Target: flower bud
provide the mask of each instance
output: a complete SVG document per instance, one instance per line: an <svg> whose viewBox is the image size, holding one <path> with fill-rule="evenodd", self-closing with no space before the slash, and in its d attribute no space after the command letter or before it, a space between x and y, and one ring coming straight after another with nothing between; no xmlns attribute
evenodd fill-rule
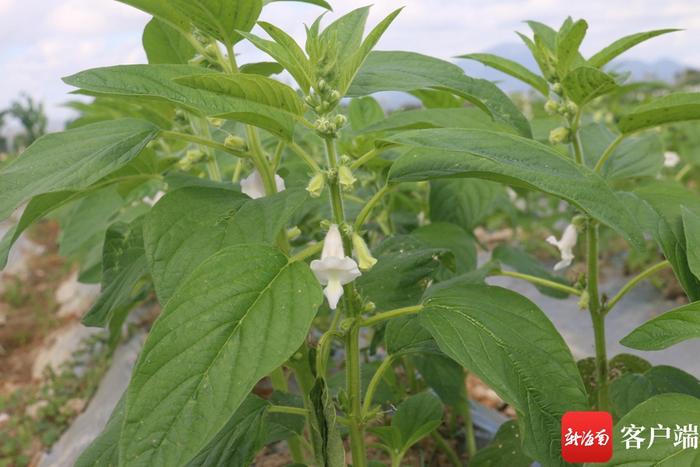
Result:
<svg viewBox="0 0 700 467"><path fill-rule="evenodd" d="M322 172L318 172L313 175L306 188L306 191L313 197L319 197L323 191L325 186L325 176Z"/></svg>
<svg viewBox="0 0 700 467"><path fill-rule="evenodd" d="M358 260L359 268L364 271L371 269L376 263L377 259L373 257L366 243L362 237L359 234L355 233L352 236L352 242L354 251L356 256Z"/></svg>
<svg viewBox="0 0 700 467"><path fill-rule="evenodd" d="M551 88L552 92L557 93L555 94L561 95L562 89L562 87L560 83L556 82L551 85Z"/></svg>
<svg viewBox="0 0 700 467"><path fill-rule="evenodd" d="M205 51L207 55L212 56L216 56L220 51L215 43L210 43L205 47Z"/></svg>
<svg viewBox="0 0 700 467"><path fill-rule="evenodd" d="M240 150L244 150L247 148L247 144L245 140L238 136L230 135L225 138L224 145L229 148Z"/></svg>
<svg viewBox="0 0 700 467"><path fill-rule="evenodd" d="M205 155L202 151L197 149L192 149L194 150L189 150L186 152L185 159L191 162L192 163L197 163L204 159Z"/></svg>
<svg viewBox="0 0 700 467"><path fill-rule="evenodd" d="M298 226L295 226L291 228L286 230L286 236L288 240L293 240L299 237L302 233Z"/></svg>
<svg viewBox="0 0 700 467"><path fill-rule="evenodd" d="M333 90L329 95L329 101L333 103L337 103L341 98L342 97L339 91L337 90Z"/></svg>
<svg viewBox="0 0 700 467"><path fill-rule="evenodd" d="M326 81L324 79L320 79L317 83L317 90L318 88L319 92L322 92L326 90L328 86Z"/></svg>
<svg viewBox="0 0 700 467"><path fill-rule="evenodd" d="M347 122L347 117L344 116L346 115L339 114L334 117L334 123L336 128L339 129L343 127L344 127Z"/></svg>
<svg viewBox="0 0 700 467"><path fill-rule="evenodd" d="M356 181L356 179L353 174L351 169L348 166L342 165L338 167L338 179L339 183L343 189L347 191L352 190L353 186Z"/></svg>
<svg viewBox="0 0 700 467"><path fill-rule="evenodd" d="M567 101L566 104L566 109L569 113L573 115L577 113L575 112L578 112L578 108L577 104L572 101Z"/></svg>
<svg viewBox="0 0 700 467"><path fill-rule="evenodd" d="M590 296L588 290L584 290L581 295L579 300L578 303L580 309L584 310L588 309L590 302Z"/></svg>
<svg viewBox="0 0 700 467"><path fill-rule="evenodd" d="M225 120L220 118L210 117L209 116L208 120L211 125L217 128L221 128L225 122Z"/></svg>
<svg viewBox="0 0 700 467"><path fill-rule="evenodd" d="M551 99L547 100L544 106L545 111L549 114L552 115L557 113L558 109L558 103L554 100Z"/></svg>
<svg viewBox="0 0 700 467"><path fill-rule="evenodd" d="M551 131L549 135L549 142L554 145L559 144L568 143L570 138L570 129L565 127L558 127Z"/></svg>

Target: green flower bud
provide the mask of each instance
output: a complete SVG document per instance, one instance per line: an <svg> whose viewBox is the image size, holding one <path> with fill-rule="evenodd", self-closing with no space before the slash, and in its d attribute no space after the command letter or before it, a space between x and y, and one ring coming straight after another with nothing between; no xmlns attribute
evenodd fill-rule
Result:
<svg viewBox="0 0 700 467"><path fill-rule="evenodd" d="M557 82L552 84L551 87L552 92L557 93L555 94L561 95L562 89L562 88L561 84Z"/></svg>
<svg viewBox="0 0 700 467"><path fill-rule="evenodd" d="M301 235L301 231L298 226L294 226L286 231L286 235L288 239L289 240L293 240L297 238Z"/></svg>
<svg viewBox="0 0 700 467"><path fill-rule="evenodd" d="M570 138L570 129L565 127L558 127L551 131L549 135L549 142L554 145L568 143Z"/></svg>
<svg viewBox="0 0 700 467"><path fill-rule="evenodd" d="M351 169L348 166L342 165L338 169L338 179L339 183L344 190L352 190L353 186L356 181L356 179L353 174Z"/></svg>
<svg viewBox="0 0 700 467"><path fill-rule="evenodd" d="M377 259L373 257L366 243L362 237L359 234L355 233L352 236L352 242L354 251L356 256L358 260L359 268L364 271L371 269L376 263Z"/></svg>
<svg viewBox="0 0 700 467"><path fill-rule="evenodd" d="M578 107L577 104L572 101L567 101L566 104L566 108L569 113L573 115L574 114L578 111Z"/></svg>
<svg viewBox="0 0 700 467"><path fill-rule="evenodd" d="M326 90L328 86L326 81L324 79L320 79L317 83L317 90L318 88L319 92L322 92Z"/></svg>
<svg viewBox="0 0 700 467"><path fill-rule="evenodd" d="M580 297L579 301L578 302L579 308L584 310L589 308L590 300L590 296L588 291L584 290Z"/></svg>
<svg viewBox="0 0 700 467"><path fill-rule="evenodd" d="M211 125L217 128L218 128L222 127L225 122L225 120L220 118L209 117L208 120Z"/></svg>
<svg viewBox="0 0 700 467"><path fill-rule="evenodd" d="M342 97L339 91L337 90L333 90L329 95L329 100L334 103L337 103L341 98Z"/></svg>
<svg viewBox="0 0 700 467"><path fill-rule="evenodd" d="M191 163L195 163L199 162L206 157L205 156L205 155L201 150L195 149L191 150L186 151L185 159L191 162Z"/></svg>
<svg viewBox="0 0 700 467"><path fill-rule="evenodd" d="M326 180L325 174L321 172L317 172L317 173L313 175L306 188L306 191L313 197L320 197L320 196L324 189Z"/></svg>
<svg viewBox="0 0 700 467"><path fill-rule="evenodd" d="M544 108L547 113L551 115L556 114L558 110L558 104L555 100L550 99L546 101Z"/></svg>
<svg viewBox="0 0 700 467"><path fill-rule="evenodd" d="M216 56L220 51L215 43L210 43L205 47L205 51L207 55L212 56Z"/></svg>
<svg viewBox="0 0 700 467"><path fill-rule="evenodd" d="M227 147L232 149L243 150L247 149L247 145L246 141L242 138L238 136L234 135L230 135L225 138L224 145Z"/></svg>
<svg viewBox="0 0 700 467"><path fill-rule="evenodd" d="M340 128L344 127L347 122L347 117L344 116L346 115L339 114L334 117L334 123L336 127L336 128L340 129Z"/></svg>
<svg viewBox="0 0 700 467"><path fill-rule="evenodd" d="M373 301L368 301L363 305L362 309L362 313L371 313L375 311L376 309L376 305Z"/></svg>

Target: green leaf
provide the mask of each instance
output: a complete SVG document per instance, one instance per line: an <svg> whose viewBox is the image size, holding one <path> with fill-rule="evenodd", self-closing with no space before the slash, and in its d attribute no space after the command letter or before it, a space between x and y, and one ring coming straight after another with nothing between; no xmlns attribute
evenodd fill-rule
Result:
<svg viewBox="0 0 700 467"><path fill-rule="evenodd" d="M179 31L165 22L157 18L153 18L146 26L143 33L142 41L144 49L148 58L149 64L186 64L196 55L196 50Z"/></svg>
<svg viewBox="0 0 700 467"><path fill-rule="evenodd" d="M655 395L667 393L674 393L685 394L695 397L700 397L700 383L697 378L677 368L669 366L656 366L643 373L629 373L612 381L609 388L611 404L613 408L616 420L625 415L635 407Z"/></svg>
<svg viewBox="0 0 700 467"><path fill-rule="evenodd" d="M524 453L522 447L520 430L516 421L511 420L504 423L500 426L494 438L488 446L479 450L470 463L470 467L498 467L504 465L511 467L530 467L534 461Z"/></svg>
<svg viewBox="0 0 700 467"><path fill-rule="evenodd" d="M158 297L162 304L166 303L181 283L196 266L213 254L225 247L245 243L272 243L286 223L307 198L304 190L286 190L271 196L251 200L240 193L224 189L203 187L190 187L171 192L164 196L148 214L144 227L144 238L147 259Z"/></svg>
<svg viewBox="0 0 700 467"><path fill-rule="evenodd" d="M700 279L700 216L691 210L683 206L681 208L681 212L683 223L683 227L686 239L687 255L688 266L690 270L696 278Z"/></svg>
<svg viewBox="0 0 700 467"><path fill-rule="evenodd" d="M660 35L672 32L679 31L679 29L659 29L661 30L656 30L629 35L617 40L592 56L588 61L589 65L599 68L601 68L615 58L636 45L647 40Z"/></svg>
<svg viewBox="0 0 700 467"><path fill-rule="evenodd" d="M265 5L276 2L292 2L305 3L314 5L319 6L328 10L332 12L332 8L330 4L323 0L263 0L263 4Z"/></svg>
<svg viewBox="0 0 700 467"><path fill-rule="evenodd" d="M288 439L292 437L303 433L306 422L306 418L300 415L281 413L272 413L268 412L266 420L266 427L267 435L265 440L265 444L271 444L279 441ZM274 391L270 397L269 402L276 405L282 405L303 408L303 398L297 395Z"/></svg>
<svg viewBox="0 0 700 467"><path fill-rule="evenodd" d="M549 95L549 87L545 79L518 63L508 59L491 54L483 53L474 53L457 56L457 58L469 59L477 61L485 65L507 74L529 85L546 97Z"/></svg>
<svg viewBox="0 0 700 467"><path fill-rule="evenodd" d="M322 378L317 378L309 396L312 404L311 428L316 457L316 465L326 467L341 467L345 466L345 452L343 443L338 430L336 418L336 410L324 379Z"/></svg>
<svg viewBox="0 0 700 467"><path fill-rule="evenodd" d="M638 327L619 342L627 347L642 350L661 350L686 340L700 338L700 302L694 302L666 312L650 320Z"/></svg>
<svg viewBox="0 0 700 467"><path fill-rule="evenodd" d="M234 74L217 73L182 77L174 79L176 82L197 89L201 89L223 95L243 99L287 112L293 115L300 116L304 114L304 106L301 100L293 89L278 81L259 75L247 75L242 73Z"/></svg>
<svg viewBox="0 0 700 467"><path fill-rule="evenodd" d="M459 108L418 109L392 113L388 117L362 129L362 133L368 133L386 131L399 131L415 129L436 128L461 128L488 129L509 132L513 131L511 127L491 120L490 115L477 108L470 108L463 107Z"/></svg>
<svg viewBox="0 0 700 467"><path fill-rule="evenodd" d="M427 284L429 277L433 275L440 265L440 257L447 252L443 249L431 248L417 238L409 236L395 236L387 239L372 251L378 260L371 270L365 273L355 281L357 287L365 297L375 303L377 311L388 310L399 307L415 305L420 299Z"/></svg>
<svg viewBox="0 0 700 467"><path fill-rule="evenodd" d="M411 235L418 238L430 247L447 250L453 253L455 260L454 272L442 264L435 274L435 279L440 280L454 276L456 274L462 274L476 269L477 263L477 256L474 237L463 229L457 225L443 222L436 222L421 227L411 232Z"/></svg>
<svg viewBox="0 0 700 467"><path fill-rule="evenodd" d="M640 222L645 232L651 234L671 264L676 277L691 301L700 300L700 281L691 271L689 266L685 231L682 220L682 206L693 211L696 215L700 215L700 203L696 195L677 183L655 181L655 182L637 189L631 194L627 194L625 198L627 202Z"/></svg>
<svg viewBox="0 0 700 467"><path fill-rule="evenodd" d="M613 91L618 87L613 78L607 74L595 68L587 66L581 66L566 74L561 83L566 94L572 101L581 106L598 97Z"/></svg>
<svg viewBox="0 0 700 467"><path fill-rule="evenodd" d="M303 49L284 31L269 23L261 21L258 24L274 41L267 40L250 33L242 33L242 35L256 47L272 57L290 73L304 93L308 94L311 86L315 84L312 71L307 57Z"/></svg>
<svg viewBox="0 0 700 467"><path fill-rule="evenodd" d="M287 360L303 343L322 298L320 285L305 263L291 262L272 247L255 244L244 244L226 248L210 257L197 267L168 302L150 332L135 369L127 392L126 413L120 445L120 461L129 465L178 465L198 453L217 435L257 382Z"/></svg>
<svg viewBox="0 0 700 467"><path fill-rule="evenodd" d="M23 153L11 163L2 167L0 173L0 219L6 219L13 210L26 201L35 196L47 193L71 190L82 190L134 159L147 144L157 136L159 130L152 124L146 121L129 119L97 123L58 133L49 134L38 139Z"/></svg>
<svg viewBox="0 0 700 467"><path fill-rule="evenodd" d="M389 354L395 356L413 353L440 353L432 336L420 322L417 315L409 315L390 319L386 326L385 333L386 349Z"/></svg>
<svg viewBox="0 0 700 467"><path fill-rule="evenodd" d="M700 119L700 93L676 93L658 98L639 106L629 113L621 117L618 123L618 127L622 133L627 134L664 124L683 121Z"/></svg>
<svg viewBox="0 0 700 467"><path fill-rule="evenodd" d="M235 97L193 88L177 83L175 79L187 76L200 75L207 73L216 74L213 70L209 71L201 67L185 65L163 65L125 65L87 70L62 79L68 84L97 95L139 96L153 98L173 103L189 111L205 116L231 119L261 127L285 139L292 139L296 119L287 113L263 104L239 96Z"/></svg>
<svg viewBox="0 0 700 467"><path fill-rule="evenodd" d="M400 452L404 453L413 445L429 434L440 425L443 413L442 406L439 400L434 396L427 392L423 392L409 397L399 405L396 412L392 418L391 425L397 428L401 436Z"/></svg>
<svg viewBox="0 0 700 467"><path fill-rule="evenodd" d="M469 403L466 392L465 377L464 369L458 363L438 352L430 354L416 354L411 356L411 359L420 373L423 379L430 388L434 390L444 404L454 407L462 406Z"/></svg>
<svg viewBox="0 0 700 467"><path fill-rule="evenodd" d="M352 99L348 107L348 118L352 128L355 131L359 131L384 119L385 117L384 112L380 104L373 97L361 97Z"/></svg>
<svg viewBox="0 0 700 467"><path fill-rule="evenodd" d="M125 413L125 393L119 400L112 412L103 430L81 454L76 461L74 467L117 467L119 464L119 455L118 448L122 425Z"/></svg>
<svg viewBox="0 0 700 467"><path fill-rule="evenodd" d="M498 393L501 398L516 409L524 430L524 445L528 453L545 465L564 465L560 455L561 417L567 411L588 410L587 396L577 368L569 349L551 322L537 306L521 295L498 287L462 284L438 290L428 295L424 303L425 307L419 315L421 322L431 333L444 353L474 373Z"/></svg>
<svg viewBox="0 0 700 467"><path fill-rule="evenodd" d="M600 172L603 177L609 180L615 180L636 177L647 177L656 176L661 170L663 166L663 143L659 135L650 132L641 135L628 137L615 149L610 157L603 166ZM606 149L614 140L616 136L607 126L601 123L591 123L582 127L579 133L586 165L593 168Z"/></svg>
<svg viewBox="0 0 700 467"><path fill-rule="evenodd" d="M508 97L499 88L489 81L471 78L465 75L462 69L456 65L439 59L411 52L380 52L376 51L369 54L353 81L347 95L353 97L363 96L383 91L401 91L408 92L423 89L436 89L450 92L464 98L491 115L493 119L515 128L521 134L525 136L531 135L528 121Z"/></svg>
<svg viewBox="0 0 700 467"><path fill-rule="evenodd" d="M551 273L549 269L542 266L536 259L519 249L505 245L500 245L492 251L492 258L500 262L513 268L517 272L538 277L569 286L570 285L565 278ZM554 289L543 286L536 285L536 288L542 293L553 298L564 299L570 295L558 289Z"/></svg>
<svg viewBox="0 0 700 467"><path fill-rule="evenodd" d="M474 179L439 179L430 181L430 193L429 200L431 222L451 222L470 232L483 221L485 217L493 213L496 207L497 201L503 193L503 188L500 184L486 180Z"/></svg>
<svg viewBox="0 0 700 467"><path fill-rule="evenodd" d="M104 327L109 323L114 312L118 309L127 305L133 297L135 287L144 276L148 274L143 238L143 218L141 217L129 224L120 222L109 227L107 231L103 249L102 264L102 291L100 296L83 318L82 323L87 326Z"/></svg>
<svg viewBox="0 0 700 467"><path fill-rule="evenodd" d="M338 61L348 60L351 55L361 47L364 30L369 13L369 6L365 6L353 10L340 17L327 26L319 37L321 43L328 43L332 44L331 48L337 56Z"/></svg>
<svg viewBox="0 0 700 467"><path fill-rule="evenodd" d="M203 466L210 467L225 467L237 465L250 465L258 451L264 446L265 436L267 430L266 415L268 403L254 395L249 395L243 402L219 433L201 452L186 464L187 467Z"/></svg>
<svg viewBox="0 0 700 467"><path fill-rule="evenodd" d="M566 76L571 67L580 56L579 52L579 48L585 36L588 25L585 20L579 20L564 28L557 34L556 43L557 71L559 76Z"/></svg>
<svg viewBox="0 0 700 467"><path fill-rule="evenodd" d="M575 205L593 217L607 224L630 241L635 248L644 244L637 223L625 206L600 176L564 157L546 145L518 136L482 130L431 129L406 132L391 136L387 140L417 148L397 159L391 168L389 175L391 181L414 181L444 177L472 177L485 178L538 190L561 198Z"/></svg>
<svg viewBox="0 0 700 467"><path fill-rule="evenodd" d="M695 466L700 460L700 452L696 449L682 449L681 445L674 446L674 429L676 425L683 426L696 423L700 416L700 399L682 394L661 394L653 397L637 406L621 419L613 429L613 459L606 464L585 464L589 467L646 466L659 466L663 465L674 466ZM626 437L620 434L622 429L633 425L640 427L648 427L640 435L644 440L639 449L635 449L636 444L632 442L630 450L626 448L625 441ZM650 441L650 428L660 425L671 429L670 438L666 439L661 431L657 432L658 436L654 440L653 446L647 448Z"/></svg>
<svg viewBox="0 0 700 467"><path fill-rule="evenodd" d="M257 62L245 64L240 66L239 69L241 73L255 74L265 76L269 76L275 74L279 74L284 71L284 67L276 62Z"/></svg>
<svg viewBox="0 0 700 467"><path fill-rule="evenodd" d="M236 31L251 31L262 9L262 0L238 0L234 2L225 0L118 0L132 6L168 22L182 31L189 33L193 25L203 33L231 46L243 38Z"/></svg>

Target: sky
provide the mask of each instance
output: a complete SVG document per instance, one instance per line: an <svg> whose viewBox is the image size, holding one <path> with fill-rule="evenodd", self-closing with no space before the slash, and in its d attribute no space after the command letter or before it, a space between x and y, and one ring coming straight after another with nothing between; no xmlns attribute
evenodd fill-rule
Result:
<svg viewBox="0 0 700 467"><path fill-rule="evenodd" d="M371 26L397 7L405 7L376 48L386 50L411 50L447 59L460 54L484 51L500 45L519 41L514 31L528 32L523 20L531 19L558 26L567 15L586 19L590 26L582 48L586 57L621 36L645 30L674 27L685 30L648 41L627 53L626 58L650 61L668 58L683 64L700 68L700 1L696 0L429 0L374 0L369 21ZM141 44L141 33L150 16L114 0L0 0L0 110L23 91L45 102L53 128L69 117L71 112L60 105L73 97L68 95L71 88L63 84L60 78L88 68L119 64L146 63ZM310 24L322 11L319 7L291 2L278 2L265 7L261 18L283 28L303 44L304 24ZM328 0L335 9L325 17L330 20L357 7L369 4L359 0ZM259 60L264 56L249 44L242 43L237 49L239 63Z"/></svg>

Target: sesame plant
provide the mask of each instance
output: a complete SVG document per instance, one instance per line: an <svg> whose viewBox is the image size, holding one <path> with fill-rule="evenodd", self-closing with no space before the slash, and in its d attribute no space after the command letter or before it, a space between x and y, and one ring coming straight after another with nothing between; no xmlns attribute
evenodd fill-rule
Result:
<svg viewBox="0 0 700 467"><path fill-rule="evenodd" d="M673 30L653 31L626 36L586 59L578 52L588 25L567 18L559 30L531 21L532 37L521 36L541 68L538 74L503 58L485 54L464 55L524 81L543 98L519 106L491 82L470 77L456 64L410 51L373 51L384 31L401 16L397 10L365 32L369 7L359 8L327 24L322 15L307 26L304 44L258 16L271 0L119 0L153 15L142 36L149 64L88 69L63 80L94 101L70 103L81 114L66 131L43 136L0 172L0 218L27 203L18 222L2 241L2 256L27 226L50 213L61 219L63 251L80 262L82 280L102 283L102 294L83 319L84 325L108 327L117 336L131 309L154 292L163 309L151 329L126 390L103 432L78 459L79 466L249 465L265 445L285 440L296 465L338 466L405 465L413 446L436 450L453 465L565 465L561 455L561 417L566 411L609 410L619 425L683 424L700 418L697 379L677 368L656 366L631 355L609 356L606 350L606 317L633 287L662 269L671 267L691 303L664 313L630 333L621 343L632 349L659 350L700 335L700 204L698 194L663 171L663 147L657 127L700 118L700 94L652 92L641 105L605 106L625 91L624 76L606 72L606 64L636 44ZM474 231L495 202L526 213L531 208L518 202L534 192L562 206L567 226L540 242L560 254L553 271L514 245L501 245L478 265ZM521 294L485 283L496 274L529 281L550 297L575 299L590 316L596 356L576 362L563 338L540 308ZM602 231L639 250L653 242L660 260L608 295L599 284ZM502 426L492 444L478 451L465 382L466 371L474 373L516 411L517 419ZM673 456L677 465L693 465L698 451L677 451L672 440L659 440L652 449L629 451L615 438L613 465L652 465ZM422 107L387 115L371 94L385 91L411 93ZM269 56L271 61L244 63L235 51L245 40ZM552 127L546 142L532 130L533 105ZM578 262L586 271L573 279L560 273ZM305 1L330 10L323 0Z"/></svg>

